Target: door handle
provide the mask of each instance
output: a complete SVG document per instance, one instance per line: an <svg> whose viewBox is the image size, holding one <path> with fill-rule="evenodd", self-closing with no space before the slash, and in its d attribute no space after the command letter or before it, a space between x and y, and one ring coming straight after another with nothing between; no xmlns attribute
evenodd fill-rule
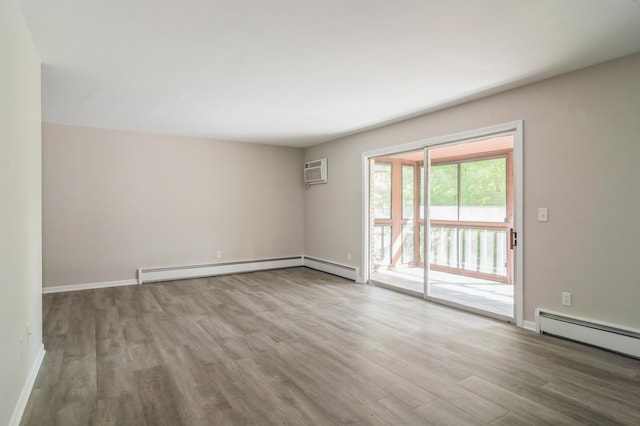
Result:
<svg viewBox="0 0 640 426"><path fill-rule="evenodd" d="M515 247L517 247L517 232L514 231L514 228L510 228L509 247L512 251L514 248Z"/></svg>

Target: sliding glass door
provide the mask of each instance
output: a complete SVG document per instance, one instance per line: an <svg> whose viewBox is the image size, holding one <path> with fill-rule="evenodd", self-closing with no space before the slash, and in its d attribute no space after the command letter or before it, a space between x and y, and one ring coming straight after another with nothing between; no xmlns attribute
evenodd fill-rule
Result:
<svg viewBox="0 0 640 426"><path fill-rule="evenodd" d="M420 296L424 295L424 200L423 181L424 171L423 150L415 151L370 159L370 228L371 279L381 285L391 287L397 290Z"/></svg>
<svg viewBox="0 0 640 426"><path fill-rule="evenodd" d="M428 160L428 212L429 232L426 243L429 247L428 266L425 270L426 294L429 299L488 313L499 317L514 318L513 251L509 240L513 223L513 135L453 145L425 148L425 155Z"/></svg>
<svg viewBox="0 0 640 426"><path fill-rule="evenodd" d="M372 283L413 295L510 320L514 315L514 253L510 243L514 223L513 134L469 142L432 146L418 150L369 158L369 276Z"/></svg>

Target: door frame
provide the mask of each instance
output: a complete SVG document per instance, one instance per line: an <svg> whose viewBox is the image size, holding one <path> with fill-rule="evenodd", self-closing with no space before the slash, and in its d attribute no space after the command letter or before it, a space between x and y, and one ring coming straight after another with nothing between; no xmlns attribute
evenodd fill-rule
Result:
<svg viewBox="0 0 640 426"><path fill-rule="evenodd" d="M364 283L370 284L370 266L369 231L370 227L369 194L370 160L375 157L397 154L408 151L422 150L440 145L447 145L470 142L509 134L513 134L514 141L513 152L514 178L513 189L514 222L513 227L517 235L517 245L514 258L514 319L517 327L523 327L524 262L523 203L524 179L523 166L523 120L518 120L501 124L412 142L368 151L362 153L362 202L363 208L362 215L363 219L362 238L362 279ZM425 259L429 252L427 243L425 244ZM425 237L428 241L428 233L425 229ZM473 312L473 308L461 307ZM428 216L425 211L425 223ZM429 299L426 293L422 297ZM425 192L429 187L425 185ZM426 178L429 173L424 173ZM425 195L425 201L429 198Z"/></svg>

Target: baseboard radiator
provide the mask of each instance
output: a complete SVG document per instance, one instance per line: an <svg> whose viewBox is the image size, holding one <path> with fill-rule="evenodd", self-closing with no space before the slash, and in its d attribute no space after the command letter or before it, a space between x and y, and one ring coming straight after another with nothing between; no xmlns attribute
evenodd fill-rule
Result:
<svg viewBox="0 0 640 426"><path fill-rule="evenodd" d="M297 256L295 257L234 262L200 265L158 268L142 268L138 269L138 281L140 284L145 283L204 277L258 271L294 267L304 266L303 257Z"/></svg>
<svg viewBox="0 0 640 426"><path fill-rule="evenodd" d="M608 324L583 318L568 316L564 314L557 313L538 308L536 312L536 328L539 333L556 336L602 348L614 352L640 359L640 331L612 324Z"/></svg>
<svg viewBox="0 0 640 426"><path fill-rule="evenodd" d="M359 268L347 265L340 264L325 260L304 256L304 266L321 271L359 282Z"/></svg>
<svg viewBox="0 0 640 426"><path fill-rule="evenodd" d="M346 278L358 282L359 268L304 256L285 258L257 260L186 266L155 268L138 268L138 284L144 283L166 281L222 275L286 268L303 266Z"/></svg>

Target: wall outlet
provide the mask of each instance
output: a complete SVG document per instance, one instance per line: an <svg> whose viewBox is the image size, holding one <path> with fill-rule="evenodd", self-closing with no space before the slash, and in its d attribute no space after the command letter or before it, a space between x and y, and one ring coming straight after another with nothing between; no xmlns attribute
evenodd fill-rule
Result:
<svg viewBox="0 0 640 426"><path fill-rule="evenodd" d="M538 221L541 222L548 222L548 208L539 208L538 211Z"/></svg>
<svg viewBox="0 0 640 426"><path fill-rule="evenodd" d="M347 260L350 261L351 261L352 257L351 253L348 253L347 256Z"/></svg>
<svg viewBox="0 0 640 426"><path fill-rule="evenodd" d="M222 251L218 250L216 253L217 258L220 259L222 256Z"/></svg>
<svg viewBox="0 0 640 426"><path fill-rule="evenodd" d="M567 306L571 306L572 304L572 297L571 293L567 292L562 292L562 305Z"/></svg>

